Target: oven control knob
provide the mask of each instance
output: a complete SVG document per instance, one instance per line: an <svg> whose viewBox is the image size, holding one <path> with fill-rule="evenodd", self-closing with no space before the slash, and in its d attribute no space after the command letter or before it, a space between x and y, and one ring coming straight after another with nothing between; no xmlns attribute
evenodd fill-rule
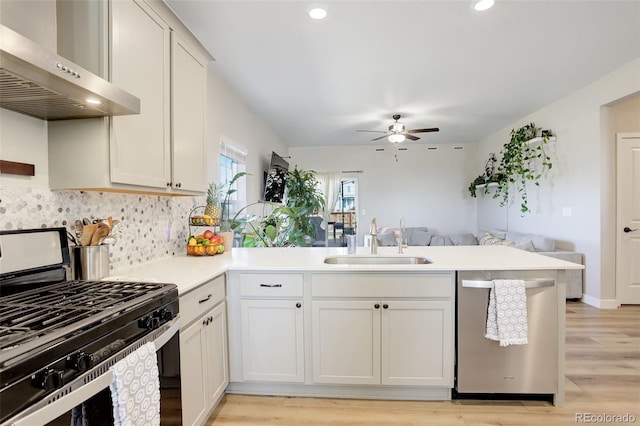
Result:
<svg viewBox="0 0 640 426"><path fill-rule="evenodd" d="M138 320L138 324L139 328L147 329L151 329L152 327L152 317L150 316L147 316L143 317Z"/></svg>
<svg viewBox="0 0 640 426"><path fill-rule="evenodd" d="M85 371L93 367L94 363L94 359L93 354L87 354L84 352L79 352L70 358L70 366L74 369L81 372Z"/></svg>
<svg viewBox="0 0 640 426"><path fill-rule="evenodd" d="M171 321L173 318L173 313L171 310L162 308L153 315L155 315L163 321Z"/></svg>
<svg viewBox="0 0 640 426"><path fill-rule="evenodd" d="M155 329L159 327L160 325L160 319L156 317L153 317L151 321L151 329Z"/></svg>
<svg viewBox="0 0 640 426"><path fill-rule="evenodd" d="M32 377L32 385L37 388L45 390L53 390L61 387L64 383L64 372L60 370L51 369L47 369L38 373Z"/></svg>

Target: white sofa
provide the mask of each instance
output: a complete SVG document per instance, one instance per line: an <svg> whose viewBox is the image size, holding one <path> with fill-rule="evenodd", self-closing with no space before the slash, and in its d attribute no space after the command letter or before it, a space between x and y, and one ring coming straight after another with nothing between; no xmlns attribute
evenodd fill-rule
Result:
<svg viewBox="0 0 640 426"><path fill-rule="evenodd" d="M426 227L406 227L405 232L405 240L408 245L413 246L421 245L425 246L470 245L494 245L498 244L512 246L517 248L560 259L584 265L584 257L582 253L566 251L556 249L556 240L534 234L529 234L496 230L486 231L480 231L476 234L466 233L447 235L438 235L432 232ZM583 294L583 270L568 270L566 274L567 286L566 299L580 299ZM399 228L378 228L378 244L382 246L392 246L397 244L396 236L399 235Z"/></svg>

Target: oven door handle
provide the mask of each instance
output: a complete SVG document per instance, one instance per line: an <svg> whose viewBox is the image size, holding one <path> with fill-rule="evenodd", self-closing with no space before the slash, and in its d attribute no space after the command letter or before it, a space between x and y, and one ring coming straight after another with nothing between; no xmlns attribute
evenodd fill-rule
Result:
<svg viewBox="0 0 640 426"><path fill-rule="evenodd" d="M36 424L45 424L68 412L88 399L103 390L109 387L113 380L113 375L111 369L107 369L103 374L87 383L80 388L73 391L51 403L26 414L22 413L2 425L21 426L30 426ZM157 350L164 346L171 338L179 332L180 326L180 321L178 316L172 322L171 326L153 341ZM100 363L92 369L88 370L87 374L97 368L101 368ZM84 375L77 380L82 379Z"/></svg>

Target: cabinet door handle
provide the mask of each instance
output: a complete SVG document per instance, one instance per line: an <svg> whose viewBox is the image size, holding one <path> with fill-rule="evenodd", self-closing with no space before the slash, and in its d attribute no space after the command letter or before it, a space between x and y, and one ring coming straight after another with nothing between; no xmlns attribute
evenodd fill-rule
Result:
<svg viewBox="0 0 640 426"><path fill-rule="evenodd" d="M171 182L167 182L166 186L169 187L173 186L172 185L172 183Z"/></svg>
<svg viewBox="0 0 640 426"><path fill-rule="evenodd" d="M296 304L296 308L301 308L302 306L303 305L299 302L297 303Z"/></svg>
<svg viewBox="0 0 640 426"><path fill-rule="evenodd" d="M637 229L631 229L630 227L626 227L622 230L626 233L628 233L633 232L639 230Z"/></svg>
<svg viewBox="0 0 640 426"><path fill-rule="evenodd" d="M200 304L204 303L208 301L212 298L212 294L209 294L206 298L199 300L199 304Z"/></svg>
<svg viewBox="0 0 640 426"><path fill-rule="evenodd" d="M388 304L384 304L383 307L384 309L388 309L389 307L389 305Z"/></svg>
<svg viewBox="0 0 640 426"><path fill-rule="evenodd" d="M375 304L374 307L375 309L379 309L380 307L380 305L379 304Z"/></svg>
<svg viewBox="0 0 640 426"><path fill-rule="evenodd" d="M260 284L260 287L274 288L278 288L282 287L282 284Z"/></svg>

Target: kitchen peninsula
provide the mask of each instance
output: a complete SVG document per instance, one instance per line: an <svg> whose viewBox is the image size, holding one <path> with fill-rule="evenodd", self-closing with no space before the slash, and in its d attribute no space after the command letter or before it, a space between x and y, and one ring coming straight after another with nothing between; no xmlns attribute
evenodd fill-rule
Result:
<svg viewBox="0 0 640 426"><path fill-rule="evenodd" d="M211 257L175 256L117 272L110 279L158 280L177 284L180 296L182 374L191 378L215 377L216 385L202 383L202 389L213 388L208 402L190 408L192 387L182 389L185 424L203 423L224 392L252 394L431 400L452 399L454 386L456 314L456 286L460 276L474 274L490 281L492 277L536 279L542 277L553 284L547 288L543 315L556 318L557 330L549 330L557 345L551 395L556 406L563 404L565 287L564 270L581 269L580 265L505 246L447 246L443 247L407 247L402 255L393 247L379 247L377 255L369 255L369 248L359 247L355 256L346 256L346 248L235 248L229 253ZM193 373L192 349L214 351L219 351L214 367L210 361ZM370 256L382 259L382 263L326 264L326 258L352 259ZM201 341L206 338L205 328L218 317L213 346ZM388 258L411 257L430 261L423 264L397 264ZM199 336L197 344L189 345L189 336Z"/></svg>

